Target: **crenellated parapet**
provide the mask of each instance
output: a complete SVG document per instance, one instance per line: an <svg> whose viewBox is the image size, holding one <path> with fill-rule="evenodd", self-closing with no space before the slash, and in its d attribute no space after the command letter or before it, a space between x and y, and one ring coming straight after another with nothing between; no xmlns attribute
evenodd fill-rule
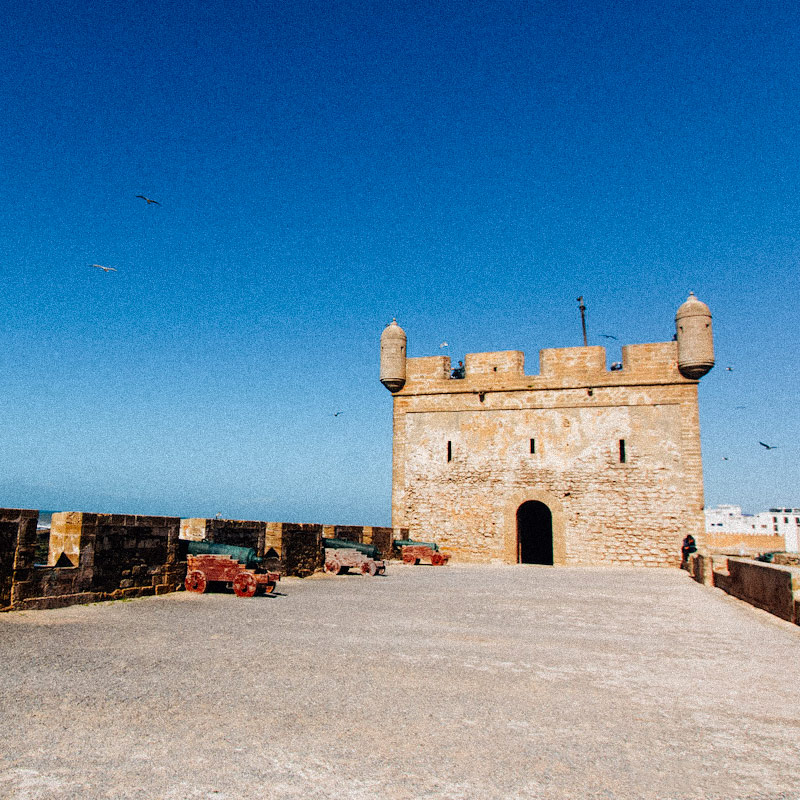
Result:
<svg viewBox="0 0 800 800"><path fill-rule="evenodd" d="M455 367L448 356L406 357L406 333L393 320L381 336L381 380L392 393L400 396L430 391L435 392L498 391L517 389L547 389L599 385L616 386L655 383L695 383L713 367L714 361L710 310L691 293L676 313L676 332L674 341L624 345L621 363L609 366L605 347L593 346L543 349L539 351L539 374L525 374L525 353L517 350L471 353L464 357L463 377L453 377Z"/></svg>
<svg viewBox="0 0 800 800"><path fill-rule="evenodd" d="M464 379L453 378L451 359L446 356L408 358L406 362L406 380L403 387L394 393L400 396L428 392L502 391L507 390L564 388L587 386L616 386L654 383L695 383L696 379L684 377L677 366L677 342L662 342L623 346L621 368L611 369L607 366L607 353L603 346L543 349L539 351L539 374L525 374L525 354L521 351L503 351L466 354L464 361Z"/></svg>

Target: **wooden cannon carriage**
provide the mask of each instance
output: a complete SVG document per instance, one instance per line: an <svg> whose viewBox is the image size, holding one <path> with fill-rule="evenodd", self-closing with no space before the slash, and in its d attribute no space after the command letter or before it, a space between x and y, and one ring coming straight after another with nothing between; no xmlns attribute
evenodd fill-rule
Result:
<svg viewBox="0 0 800 800"><path fill-rule="evenodd" d="M254 549L206 542L188 542L186 586L187 591L205 593L212 583L231 585L237 597L252 597L260 590L266 593L272 593L281 576L277 573L259 570L261 559L257 557Z"/></svg>
<svg viewBox="0 0 800 800"><path fill-rule="evenodd" d="M422 559L428 559L433 566L445 565L450 560L450 555L439 551L438 544L431 542L421 542L410 540L396 540L393 544L394 548L398 551L404 563L409 564L419 564Z"/></svg>
<svg viewBox="0 0 800 800"><path fill-rule="evenodd" d="M324 570L330 574L343 574L352 568L357 570L363 574L372 576L385 574L386 570L385 562L379 558L378 548L373 545L368 545L336 539L323 539L325 550Z"/></svg>

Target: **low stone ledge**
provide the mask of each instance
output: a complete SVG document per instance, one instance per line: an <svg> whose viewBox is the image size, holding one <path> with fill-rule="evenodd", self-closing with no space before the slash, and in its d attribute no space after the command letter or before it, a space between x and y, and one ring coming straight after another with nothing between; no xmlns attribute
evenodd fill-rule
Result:
<svg viewBox="0 0 800 800"><path fill-rule="evenodd" d="M714 569L714 586L725 591L729 594L788 621L800 624L800 614L797 609L800 604L800 568L777 565L736 557L727 557L727 573Z"/></svg>
<svg viewBox="0 0 800 800"><path fill-rule="evenodd" d="M73 605L93 603L102 601L108 598L101 592L85 592L77 594L63 595L44 597L36 597L23 599L14 604L10 609L16 611L27 610L43 610L60 608Z"/></svg>

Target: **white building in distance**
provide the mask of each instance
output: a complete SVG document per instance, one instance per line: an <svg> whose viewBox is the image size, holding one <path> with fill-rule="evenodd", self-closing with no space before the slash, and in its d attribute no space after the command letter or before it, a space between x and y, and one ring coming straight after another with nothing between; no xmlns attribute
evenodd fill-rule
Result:
<svg viewBox="0 0 800 800"><path fill-rule="evenodd" d="M708 508L704 510L706 532L711 534L718 533L765 535L780 535L784 537L787 552L798 552L800 548L800 508L774 508L754 514L742 513L741 507L733 505L720 505L715 508Z"/></svg>

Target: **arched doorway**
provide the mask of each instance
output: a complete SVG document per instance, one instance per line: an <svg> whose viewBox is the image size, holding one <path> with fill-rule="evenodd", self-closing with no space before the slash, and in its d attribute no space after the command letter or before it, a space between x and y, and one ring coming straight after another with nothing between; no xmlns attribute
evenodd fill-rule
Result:
<svg viewBox="0 0 800 800"><path fill-rule="evenodd" d="M517 510L517 563L524 563L553 565L553 537L552 514L547 505L538 501L528 501L521 504Z"/></svg>

